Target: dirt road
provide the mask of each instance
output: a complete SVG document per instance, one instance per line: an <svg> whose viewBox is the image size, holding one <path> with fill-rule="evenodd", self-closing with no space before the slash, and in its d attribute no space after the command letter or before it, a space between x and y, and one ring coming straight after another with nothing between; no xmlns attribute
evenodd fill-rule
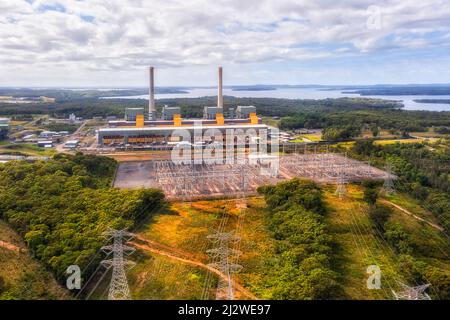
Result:
<svg viewBox="0 0 450 320"><path fill-rule="evenodd" d="M416 215L412 213L406 209L394 203L384 199L381 199L380 202L387 204L394 207L402 212L411 216L418 220L426 223L432 227L442 232L444 232L444 229L440 226L427 220Z"/></svg>
<svg viewBox="0 0 450 320"><path fill-rule="evenodd" d="M13 244L6 242L0 240L0 247L13 251L19 252L23 252L21 251L25 250Z"/></svg>
<svg viewBox="0 0 450 320"><path fill-rule="evenodd" d="M157 254L162 255L181 262L199 267L213 273L224 280L228 279L226 275L220 271L194 258L196 256L190 253L184 252L178 249L169 247L155 242L147 240L141 237L137 237L136 239L144 243L131 242L129 243L137 248ZM234 285L236 290L250 299L256 300L259 299L249 291L242 286L235 282Z"/></svg>

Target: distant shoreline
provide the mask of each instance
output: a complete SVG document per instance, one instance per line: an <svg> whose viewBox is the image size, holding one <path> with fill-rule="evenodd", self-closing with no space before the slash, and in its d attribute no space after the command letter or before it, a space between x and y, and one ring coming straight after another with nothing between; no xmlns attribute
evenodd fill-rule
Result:
<svg viewBox="0 0 450 320"><path fill-rule="evenodd" d="M416 99L418 100L413 100L414 102L418 103L422 103L439 104L450 104L450 99Z"/></svg>
<svg viewBox="0 0 450 320"><path fill-rule="evenodd" d="M342 91L343 94L358 94L362 96L413 96L420 95L435 96L450 95L450 86L446 87L439 86L437 87L410 87L407 86L403 87L384 87L364 89Z"/></svg>
<svg viewBox="0 0 450 320"><path fill-rule="evenodd" d="M247 88L240 88L238 89L232 89L232 91L274 91L278 89L275 88L252 88L254 89L250 88L251 89Z"/></svg>

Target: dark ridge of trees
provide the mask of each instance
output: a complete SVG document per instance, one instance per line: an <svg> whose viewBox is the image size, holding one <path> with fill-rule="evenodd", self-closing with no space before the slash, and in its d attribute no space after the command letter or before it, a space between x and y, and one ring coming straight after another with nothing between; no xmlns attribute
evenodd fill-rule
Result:
<svg viewBox="0 0 450 320"><path fill-rule="evenodd" d="M72 133L74 132L78 129L79 125L62 123L51 123L45 127L47 130L52 131L58 132L61 131L69 131L67 132Z"/></svg>
<svg viewBox="0 0 450 320"><path fill-rule="evenodd" d="M276 243L276 257L269 267L264 281L264 286L270 288L272 299L332 299L340 296L340 287L337 281L337 275L333 269L333 248L334 242L332 236L328 233L322 217L326 212L321 189L314 182L296 179L280 183L274 186L262 186L257 191L264 195L267 205L267 220L268 226Z"/></svg>
<svg viewBox="0 0 450 320"><path fill-rule="evenodd" d="M348 140L355 137L359 136L361 133L361 128L356 126L350 125L346 125L348 126L340 126L326 127L322 132L322 139L328 141L341 141Z"/></svg>
<svg viewBox="0 0 450 320"><path fill-rule="evenodd" d="M382 128L388 130L393 130L401 132L424 131L433 126L444 128L450 126L450 112L412 111L384 108L367 108L359 110L347 109L320 109L313 111L308 111L300 110L296 113L281 119L280 129L290 130L302 128L330 128L344 129L347 127L352 127L360 130L363 127L373 128L373 132L378 132L378 128Z"/></svg>
<svg viewBox="0 0 450 320"><path fill-rule="evenodd" d="M324 110L355 110L376 109L384 109L401 108L399 104L385 100L349 98L314 100L290 99L264 98L239 98L226 96L224 100L224 109L234 108L238 105L253 105L257 107L258 114L264 116L278 116L283 117L292 115L302 111L307 111L314 112ZM54 116L67 116L73 112L80 116L88 118L95 116L105 116L109 115L122 116L126 107L148 107L147 101L142 99L100 99L96 97L81 97L76 96L58 101L54 104L34 103L18 105L4 104L0 104L0 114L8 115L31 114L50 114ZM203 106L209 106L216 105L217 102L215 97L205 97L201 98L181 98L157 99L157 110L161 110L163 105L176 106L180 107L183 117L201 117L203 114Z"/></svg>

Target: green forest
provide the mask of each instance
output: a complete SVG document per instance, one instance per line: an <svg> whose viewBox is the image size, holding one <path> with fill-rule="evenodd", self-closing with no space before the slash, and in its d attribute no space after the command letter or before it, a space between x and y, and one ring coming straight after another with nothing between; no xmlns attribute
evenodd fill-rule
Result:
<svg viewBox="0 0 450 320"><path fill-rule="evenodd" d="M360 159L370 159L376 166L383 167L387 162L391 165L394 173L398 178L395 183L397 188L401 191L409 194L419 201L423 206L434 214L445 229L447 233L450 233L450 183L449 179L450 171L450 155L430 150L428 146L419 143L409 144L393 144L382 146L375 145L372 140L362 140L356 142L352 149L352 155Z"/></svg>
<svg viewBox="0 0 450 320"><path fill-rule="evenodd" d="M362 127L372 125L389 130L394 130L402 132L421 131L425 131L432 126L439 127L446 127L450 126L450 112L413 111L409 111L394 109L377 109L376 108L363 110L338 110L340 109L330 110L300 111L281 119L280 129L291 130L302 128L327 128L330 130L342 130L343 135L341 137L345 139L350 134L358 135ZM333 138L332 134L329 138Z"/></svg>
<svg viewBox="0 0 450 320"><path fill-rule="evenodd" d="M338 277L333 268L333 238L329 233L322 219L327 211L324 204L322 191L316 183L304 180L294 179L271 186L259 187L258 192L264 195L267 205L267 224L275 243L276 258L270 261L266 269L268 274L264 278L263 286L271 293L270 299L308 299L328 299L337 298L340 293L340 287L337 281Z"/></svg>
<svg viewBox="0 0 450 320"><path fill-rule="evenodd" d="M83 278L89 277L104 255L98 254L99 250L106 243L101 233L110 228L121 229L126 228L130 229L161 205L164 200L164 195L161 191L153 189L141 190L120 190L109 187L118 163L109 158L78 154L73 156L58 154L51 160L32 163L14 161L0 165L0 217L16 230L25 240L33 256L41 262L45 268L53 272L59 282L64 282L68 266L76 264L84 271Z"/></svg>
<svg viewBox="0 0 450 320"><path fill-rule="evenodd" d="M381 241L385 241L390 247L397 258L397 268L399 272L405 280L411 283L431 283L432 287L430 291L432 299L450 299L450 275L443 270L439 265L434 263L436 258L441 262L449 258L444 248L439 244L418 241L415 234L408 231L402 223L390 221L393 214L393 210L389 207L377 202L382 183L378 181L369 180L363 182L364 190L364 200L369 206L368 214L374 233ZM431 234L427 234L428 239Z"/></svg>

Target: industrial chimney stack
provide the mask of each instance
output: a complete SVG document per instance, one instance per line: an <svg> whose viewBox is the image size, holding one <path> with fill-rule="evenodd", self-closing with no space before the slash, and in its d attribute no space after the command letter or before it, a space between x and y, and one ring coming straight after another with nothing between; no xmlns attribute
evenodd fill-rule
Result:
<svg viewBox="0 0 450 320"><path fill-rule="evenodd" d="M154 94L155 96L154 77L154 67L150 66L149 69L149 120L156 120L156 112L155 101Z"/></svg>
<svg viewBox="0 0 450 320"><path fill-rule="evenodd" d="M218 96L217 107L223 109L223 86L222 80L223 72L222 67L219 67L218 70Z"/></svg>

